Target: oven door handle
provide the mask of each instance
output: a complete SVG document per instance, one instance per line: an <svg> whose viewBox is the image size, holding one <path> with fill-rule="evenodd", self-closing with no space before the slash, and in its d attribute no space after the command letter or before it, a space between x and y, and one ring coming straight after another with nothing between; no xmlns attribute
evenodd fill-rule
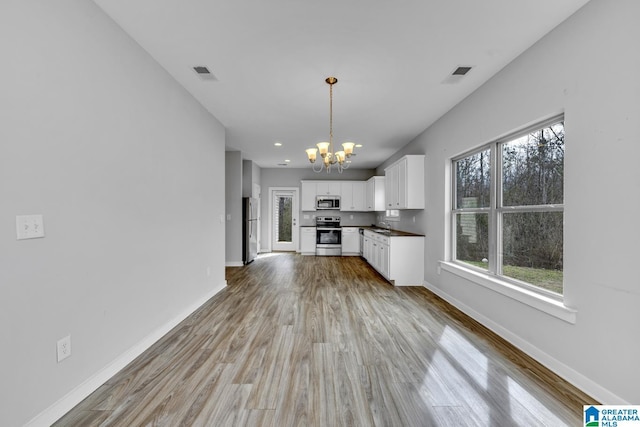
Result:
<svg viewBox="0 0 640 427"><path fill-rule="evenodd" d="M319 231L341 231L341 228L331 227L322 228L324 227L316 227L316 230Z"/></svg>

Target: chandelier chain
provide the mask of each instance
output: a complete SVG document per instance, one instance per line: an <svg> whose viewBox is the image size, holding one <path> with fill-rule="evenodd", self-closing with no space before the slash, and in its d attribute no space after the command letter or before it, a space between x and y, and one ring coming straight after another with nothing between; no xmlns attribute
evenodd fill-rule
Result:
<svg viewBox="0 0 640 427"><path fill-rule="evenodd" d="M334 84L330 83L330 142L330 152L333 152L333 148L332 144L333 138L332 118L333 116L332 109L333 89L333 85Z"/></svg>

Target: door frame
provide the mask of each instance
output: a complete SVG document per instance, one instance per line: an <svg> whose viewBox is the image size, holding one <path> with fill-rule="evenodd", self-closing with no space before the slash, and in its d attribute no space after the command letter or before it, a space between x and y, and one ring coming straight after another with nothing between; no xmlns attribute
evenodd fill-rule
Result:
<svg viewBox="0 0 640 427"><path fill-rule="evenodd" d="M273 237L274 225L273 208L274 210L273 202L276 191L282 191L293 192L292 221L292 251L299 252L299 223L298 219L299 215L299 187L269 187L268 191L269 197L268 207L269 217L269 251L273 252Z"/></svg>
<svg viewBox="0 0 640 427"><path fill-rule="evenodd" d="M258 255L262 251L261 247L262 235L262 224L261 226L262 211L261 186L256 183L252 183L252 197L258 199L258 210L257 227L258 231L257 236L257 249Z"/></svg>

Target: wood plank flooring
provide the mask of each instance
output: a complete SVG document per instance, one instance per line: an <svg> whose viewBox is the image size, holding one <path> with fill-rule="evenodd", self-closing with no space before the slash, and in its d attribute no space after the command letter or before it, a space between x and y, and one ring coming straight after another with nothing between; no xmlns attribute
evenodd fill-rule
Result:
<svg viewBox="0 0 640 427"><path fill-rule="evenodd" d="M394 288L358 257L305 257L285 252L262 256L248 266L227 268L228 286L158 342L53 425L58 426L450 426L572 426L581 424L582 405L596 402L422 287Z"/></svg>

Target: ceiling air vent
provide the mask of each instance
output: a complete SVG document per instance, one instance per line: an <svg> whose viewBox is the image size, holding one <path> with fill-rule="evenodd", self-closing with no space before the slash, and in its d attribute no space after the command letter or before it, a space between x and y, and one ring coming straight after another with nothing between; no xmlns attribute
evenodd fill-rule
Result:
<svg viewBox="0 0 640 427"><path fill-rule="evenodd" d="M206 66L194 66L193 69L200 78L204 80L212 80L216 81L217 79Z"/></svg>
<svg viewBox="0 0 640 427"><path fill-rule="evenodd" d="M463 76L467 74L471 69L473 67L463 66L459 66L452 74L453 76L458 75Z"/></svg>
<svg viewBox="0 0 640 427"><path fill-rule="evenodd" d="M442 84L455 84L459 83L462 79L472 68L471 66L458 66L452 73L443 80Z"/></svg>

